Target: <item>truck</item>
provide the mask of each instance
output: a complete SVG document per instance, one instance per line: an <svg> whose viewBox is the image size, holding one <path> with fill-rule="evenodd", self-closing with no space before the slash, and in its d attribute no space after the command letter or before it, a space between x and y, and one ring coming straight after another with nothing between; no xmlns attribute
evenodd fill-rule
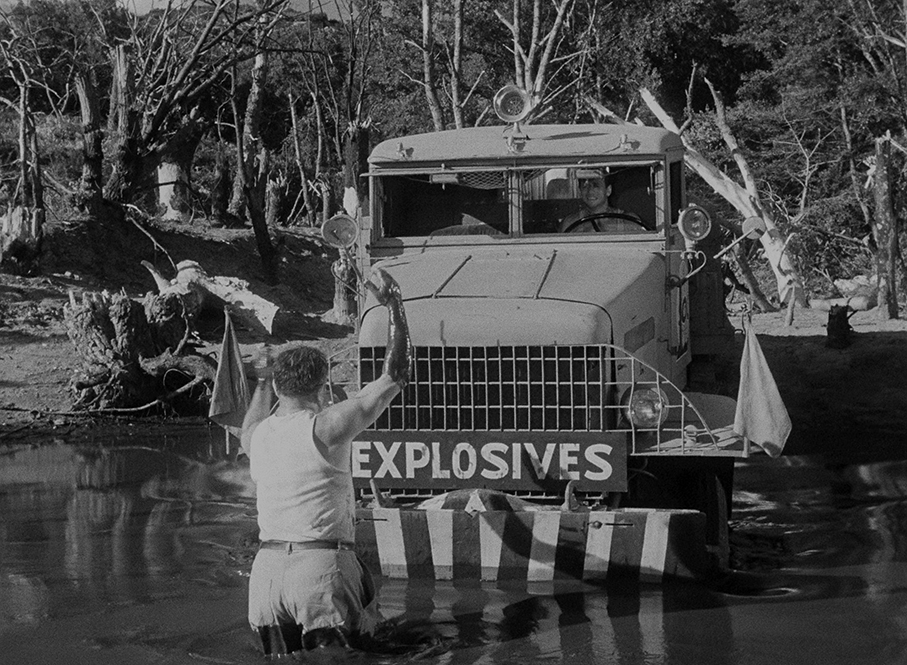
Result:
<svg viewBox="0 0 907 665"><path fill-rule="evenodd" d="M658 581L669 577L701 578L727 562L729 511L735 461L750 455L750 443L733 431L734 398L689 390L693 360L706 359L734 333L724 309L721 274L702 247L712 229L709 213L687 201L682 140L668 130L627 124L521 125L530 102L524 92L512 87L500 93L494 104L504 124L405 136L379 143L369 155L368 199L359 218L339 214L323 226L324 240L340 249L359 275L381 265L400 285L415 355L411 381L375 424L354 442L351 469L363 501L357 520L357 550L370 568L383 576L522 581L601 580L623 575ZM358 308L357 380L363 385L381 374L387 335L386 310L364 294ZM593 211L584 197L592 179L608 192L606 204Z"/></svg>

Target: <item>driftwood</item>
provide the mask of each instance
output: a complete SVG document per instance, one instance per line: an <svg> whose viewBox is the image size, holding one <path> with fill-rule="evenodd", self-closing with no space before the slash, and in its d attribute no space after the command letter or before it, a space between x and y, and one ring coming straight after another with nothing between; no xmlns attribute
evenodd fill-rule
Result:
<svg viewBox="0 0 907 665"><path fill-rule="evenodd" d="M148 261L141 262L151 274L159 291L159 296L174 294L180 297L186 306L186 317L191 323L203 307L212 307L221 310L225 307L251 330L261 334L271 334L274 318L279 310L278 306L250 291L248 282L237 278L221 276L209 276L196 261L182 261L176 265L177 275L171 279L167 279Z"/></svg>

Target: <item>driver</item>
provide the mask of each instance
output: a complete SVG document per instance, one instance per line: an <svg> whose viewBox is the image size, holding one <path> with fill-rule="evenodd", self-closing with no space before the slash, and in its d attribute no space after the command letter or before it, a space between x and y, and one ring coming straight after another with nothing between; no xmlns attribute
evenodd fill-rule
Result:
<svg viewBox="0 0 907 665"><path fill-rule="evenodd" d="M609 199L612 189L601 170L585 169L577 172L577 177L582 204L581 209L566 216L559 225L559 232L587 232L604 231L620 233L637 233L645 231L641 220L636 222L616 217L609 217L608 213L616 213L638 219L634 214L609 206ZM577 221L591 218L572 227Z"/></svg>

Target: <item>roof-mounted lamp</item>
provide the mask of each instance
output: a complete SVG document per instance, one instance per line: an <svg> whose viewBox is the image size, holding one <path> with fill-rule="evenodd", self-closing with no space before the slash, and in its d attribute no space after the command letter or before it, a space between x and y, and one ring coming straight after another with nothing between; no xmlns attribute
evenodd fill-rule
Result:
<svg viewBox="0 0 907 665"><path fill-rule="evenodd" d="M523 89L515 85L510 84L501 88L496 94L493 101L493 107L497 116L504 121L512 125L511 132L507 138L508 147L513 152L521 151L528 138L522 132L519 125L532 111L533 105L531 96Z"/></svg>

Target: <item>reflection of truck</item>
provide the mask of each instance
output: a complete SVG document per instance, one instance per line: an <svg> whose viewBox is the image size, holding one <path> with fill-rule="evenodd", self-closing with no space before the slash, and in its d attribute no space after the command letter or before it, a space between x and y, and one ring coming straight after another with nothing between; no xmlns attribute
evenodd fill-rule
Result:
<svg viewBox="0 0 907 665"><path fill-rule="evenodd" d="M690 303L690 277L706 260L691 244L709 230L707 215L685 201L683 151L679 137L661 129L622 125L519 126L466 129L405 137L378 144L370 158L370 212L363 218L356 258L362 273L379 261L401 284L415 352L413 380L370 430L354 443L353 474L364 488L372 480L401 504L460 488L497 490L541 504L560 504L566 490L578 498L572 510L535 512L534 516L501 516L476 502L488 492L448 494L449 517L406 511L364 512L359 541L364 549L386 550L365 556L386 575L419 575L418 548L423 548L423 573L440 577L477 576L494 579L487 556L496 556L501 577L505 561L525 560L526 575L562 575L565 546L584 562L571 576L588 578L634 557L614 551L619 540L637 534L626 547L644 550L645 539L663 541L652 573L698 574L705 567L688 543L726 555L726 522L734 459L748 455L748 445L731 431L733 399L684 392L697 334L723 333L706 328L725 325L720 278L695 276L698 302ZM368 300L360 305L359 380L368 382L381 371L387 327L385 309ZM595 215L598 232L565 220L585 219L580 180L591 173L606 177L612 212ZM455 527L474 510L488 510L469 537ZM475 536L474 567L455 559ZM457 496L473 503L465 518L458 512ZM445 537L456 543L451 554L438 550ZM393 553L393 538L401 538L400 552ZM668 523L693 534L673 533ZM705 313L701 321L691 321L691 313Z"/></svg>

